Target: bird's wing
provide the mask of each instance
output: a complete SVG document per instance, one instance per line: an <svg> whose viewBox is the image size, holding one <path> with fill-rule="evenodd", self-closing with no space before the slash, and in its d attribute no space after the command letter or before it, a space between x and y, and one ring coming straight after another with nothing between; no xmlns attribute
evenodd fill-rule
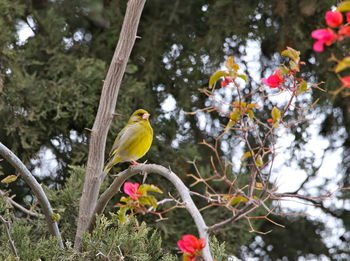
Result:
<svg viewBox="0 0 350 261"><path fill-rule="evenodd" d="M109 156L111 156L117 153L118 149L119 148L121 143L122 143L127 139L130 134L130 127L133 125L127 125L119 132L115 140L111 150L109 154ZM129 129L129 133L128 135L128 131Z"/></svg>

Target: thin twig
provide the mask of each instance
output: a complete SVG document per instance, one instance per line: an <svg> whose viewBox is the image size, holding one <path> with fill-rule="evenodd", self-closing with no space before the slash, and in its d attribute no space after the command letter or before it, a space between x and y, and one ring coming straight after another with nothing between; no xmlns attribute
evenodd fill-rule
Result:
<svg viewBox="0 0 350 261"><path fill-rule="evenodd" d="M231 217L223 221L208 227L207 231L210 232L211 232L215 231L224 226L237 220L251 212L260 206L257 204L251 203L249 204L248 204L244 207L237 213Z"/></svg>
<svg viewBox="0 0 350 261"><path fill-rule="evenodd" d="M11 228L10 226L10 222L5 219L0 215L0 220L4 225L6 233L8 240L9 243L12 251L15 256L18 257L17 251L13 240L11 236L11 231L10 233Z"/></svg>
<svg viewBox="0 0 350 261"><path fill-rule="evenodd" d="M30 216L37 217L37 218L41 218L44 216L42 215L34 212L26 208L14 201L11 197L7 196L7 195L4 191L0 190L0 196L5 198L5 199L8 203L14 207L18 208L20 210L26 214Z"/></svg>

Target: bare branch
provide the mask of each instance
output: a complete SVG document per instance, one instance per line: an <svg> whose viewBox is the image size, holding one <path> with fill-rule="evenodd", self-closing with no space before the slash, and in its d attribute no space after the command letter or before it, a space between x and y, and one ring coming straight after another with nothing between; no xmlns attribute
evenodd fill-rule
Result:
<svg viewBox="0 0 350 261"><path fill-rule="evenodd" d="M102 92L98 109L91 133L88 160L86 169L84 186L80 202L78 223L74 246L76 250L80 249L83 233L86 232L91 221L98 197L101 184L105 175L102 175L102 171L104 160L105 145L108 132L112 119L117 100L119 89L131 51L135 42L137 30L142 11L146 0L129 0L127 6L126 12L118 43L114 54L105 80L103 84Z"/></svg>
<svg viewBox="0 0 350 261"><path fill-rule="evenodd" d="M274 199L280 199L286 197L297 198L311 201L327 199L328 198L332 195L332 193L328 193L323 195L317 196L308 196L302 195L295 193L273 193L275 194L271 194L271 198Z"/></svg>
<svg viewBox="0 0 350 261"><path fill-rule="evenodd" d="M0 196L5 198L8 203L14 207L18 208L20 210L26 214L31 216L39 218L43 217L42 215L29 210L16 202L9 196L7 196L7 195L4 191L0 190Z"/></svg>
<svg viewBox="0 0 350 261"><path fill-rule="evenodd" d="M11 230L10 223L10 222L5 219L1 216L0 217L0 221L4 224L6 233L8 240L9 243L12 251L15 256L18 257L17 251L13 240L12 239L10 231Z"/></svg>
<svg viewBox="0 0 350 261"><path fill-rule="evenodd" d="M27 184L32 190L34 194L37 198L41 206L47 222L49 229L50 233L56 237L58 241L60 247L62 248L64 247L60 232L58 227L57 222L52 219L53 211L50 203L44 191L41 186L34 177L29 171L24 164L20 161L18 157L4 145L0 141L0 155L4 158L17 170L21 177Z"/></svg>
<svg viewBox="0 0 350 261"><path fill-rule="evenodd" d="M217 230L224 226L237 220L254 210L258 207L259 207L259 204L255 204L251 203L249 204L248 204L237 213L231 217L221 222L208 227L207 231L210 232L216 231Z"/></svg>
<svg viewBox="0 0 350 261"><path fill-rule="evenodd" d="M122 184L129 178L139 173L144 172L157 174L162 176L170 181L176 188L180 195L185 206L187 210L193 218L198 230L200 237L205 239L207 243L205 248L203 250L203 256L206 261L212 261L213 259L210 252L209 245L209 239L207 231L207 227L203 218L198 209L191 198L189 189L185 186L179 177L169 169L159 165L151 164L141 164L139 165L125 170L119 173L116 178L113 182L108 188L100 197L97 203L94 213L98 214L102 213L109 200L120 190Z"/></svg>

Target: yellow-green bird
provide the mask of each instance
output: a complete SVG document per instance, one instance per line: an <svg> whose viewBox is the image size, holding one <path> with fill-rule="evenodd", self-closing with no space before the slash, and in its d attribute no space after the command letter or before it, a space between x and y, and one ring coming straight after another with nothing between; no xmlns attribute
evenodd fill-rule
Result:
<svg viewBox="0 0 350 261"><path fill-rule="evenodd" d="M111 168L116 164L122 162L128 161L132 163L132 165L137 165L137 160L145 155L151 146L153 139L153 130L148 120L150 115L147 111L142 109L137 109L131 116L128 121L126 125L119 133L115 140L112 148L110 152L109 157L106 164L104 168L104 173L108 173Z"/></svg>

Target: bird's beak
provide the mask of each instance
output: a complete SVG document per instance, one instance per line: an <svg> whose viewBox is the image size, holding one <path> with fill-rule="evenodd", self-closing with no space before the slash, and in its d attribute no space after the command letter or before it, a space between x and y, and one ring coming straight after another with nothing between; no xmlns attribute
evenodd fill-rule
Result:
<svg viewBox="0 0 350 261"><path fill-rule="evenodd" d="M148 120L150 115L149 113L145 113L144 115L143 113L142 119L144 120Z"/></svg>

